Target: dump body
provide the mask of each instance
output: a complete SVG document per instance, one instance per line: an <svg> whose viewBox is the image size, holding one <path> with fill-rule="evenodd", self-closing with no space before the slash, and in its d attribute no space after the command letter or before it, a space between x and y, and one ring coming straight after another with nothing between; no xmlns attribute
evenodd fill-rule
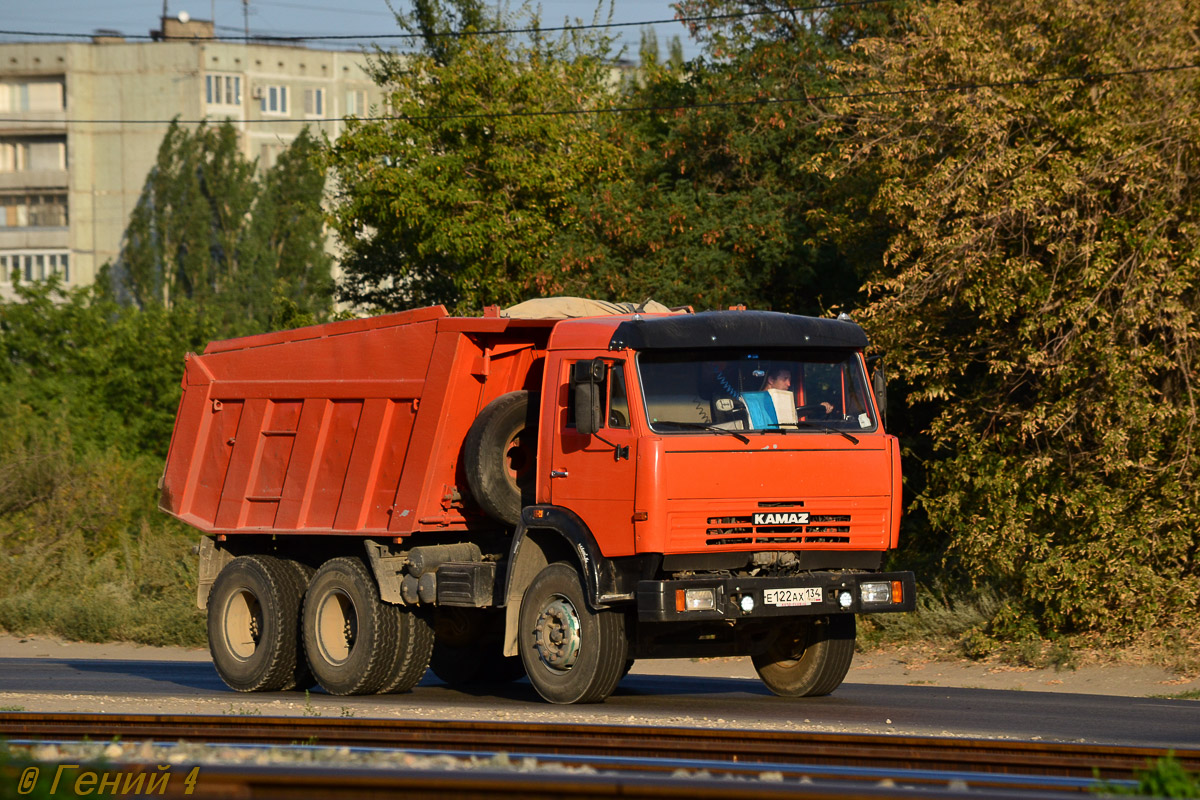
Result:
<svg viewBox="0 0 1200 800"><path fill-rule="evenodd" d="M422 530L464 530L471 518L455 488L464 485L458 472L463 441L479 410L498 395L520 389L539 391L541 359L553 321L451 317L440 307L211 343L202 355L187 356L181 402L161 487L161 508L206 534L277 533L402 535Z"/></svg>

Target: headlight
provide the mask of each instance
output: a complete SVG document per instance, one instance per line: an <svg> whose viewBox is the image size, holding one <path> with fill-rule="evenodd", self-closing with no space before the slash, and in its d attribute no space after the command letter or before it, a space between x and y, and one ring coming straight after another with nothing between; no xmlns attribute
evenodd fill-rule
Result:
<svg viewBox="0 0 1200 800"><path fill-rule="evenodd" d="M705 588L681 589L676 591L676 611L691 611L712 610L716 609L716 588Z"/></svg>
<svg viewBox="0 0 1200 800"><path fill-rule="evenodd" d="M878 583L864 583L860 584L860 599L865 604L891 603L891 587L890 583L880 582Z"/></svg>
<svg viewBox="0 0 1200 800"><path fill-rule="evenodd" d="M848 609L853 605L853 595L848 591L841 591L838 596L838 602L841 608Z"/></svg>
<svg viewBox="0 0 1200 800"><path fill-rule="evenodd" d="M860 584L860 599L865 604L899 604L903 602L903 582L896 580L888 582L869 582Z"/></svg>

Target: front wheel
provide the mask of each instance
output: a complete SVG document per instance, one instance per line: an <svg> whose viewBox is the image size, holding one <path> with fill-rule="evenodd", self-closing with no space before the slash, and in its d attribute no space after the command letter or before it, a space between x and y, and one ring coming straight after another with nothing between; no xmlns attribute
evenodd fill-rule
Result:
<svg viewBox="0 0 1200 800"><path fill-rule="evenodd" d="M848 614L828 617L798 618L781 627L778 633L765 652L753 656L752 660L761 680L774 694L791 697L828 695L841 684L851 664L856 638L855 616Z"/></svg>
<svg viewBox="0 0 1200 800"><path fill-rule="evenodd" d="M560 704L603 702L614 690L623 675L628 649L623 614L611 610L593 611L589 609L578 572L569 565L561 562L547 566L536 576L524 594L520 608L519 652L527 674L538 693L549 702Z"/></svg>

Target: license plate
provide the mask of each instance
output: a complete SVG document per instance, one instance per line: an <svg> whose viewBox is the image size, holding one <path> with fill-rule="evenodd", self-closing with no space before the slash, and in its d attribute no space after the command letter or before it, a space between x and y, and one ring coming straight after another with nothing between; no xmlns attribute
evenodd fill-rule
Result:
<svg viewBox="0 0 1200 800"><path fill-rule="evenodd" d="M780 607L808 606L821 603L823 599L822 589L818 587L806 587L802 588L781 588L764 590L764 604Z"/></svg>

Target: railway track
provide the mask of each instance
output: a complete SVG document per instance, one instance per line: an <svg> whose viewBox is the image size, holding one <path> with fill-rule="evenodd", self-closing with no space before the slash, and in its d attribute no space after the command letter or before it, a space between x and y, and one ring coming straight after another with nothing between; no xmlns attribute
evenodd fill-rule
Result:
<svg viewBox="0 0 1200 800"><path fill-rule="evenodd" d="M968 796L1061 796L1087 790L1095 777L1120 781L1167 752L1156 748L954 738L572 724L502 723L403 720L161 715L37 714L0 712L0 736L11 741L155 741L400 750L419 753L486 756L501 753L599 770L601 774L571 775L465 771L206 766L199 796L356 797L403 791L406 796L545 797L724 797L833 796L913 797L913 787L937 788L939 797ZM1200 771L1200 748L1173 753L1189 771ZM739 780L736 789L723 780L696 781L696 775ZM771 783L758 780L766 772L772 773Z"/></svg>

